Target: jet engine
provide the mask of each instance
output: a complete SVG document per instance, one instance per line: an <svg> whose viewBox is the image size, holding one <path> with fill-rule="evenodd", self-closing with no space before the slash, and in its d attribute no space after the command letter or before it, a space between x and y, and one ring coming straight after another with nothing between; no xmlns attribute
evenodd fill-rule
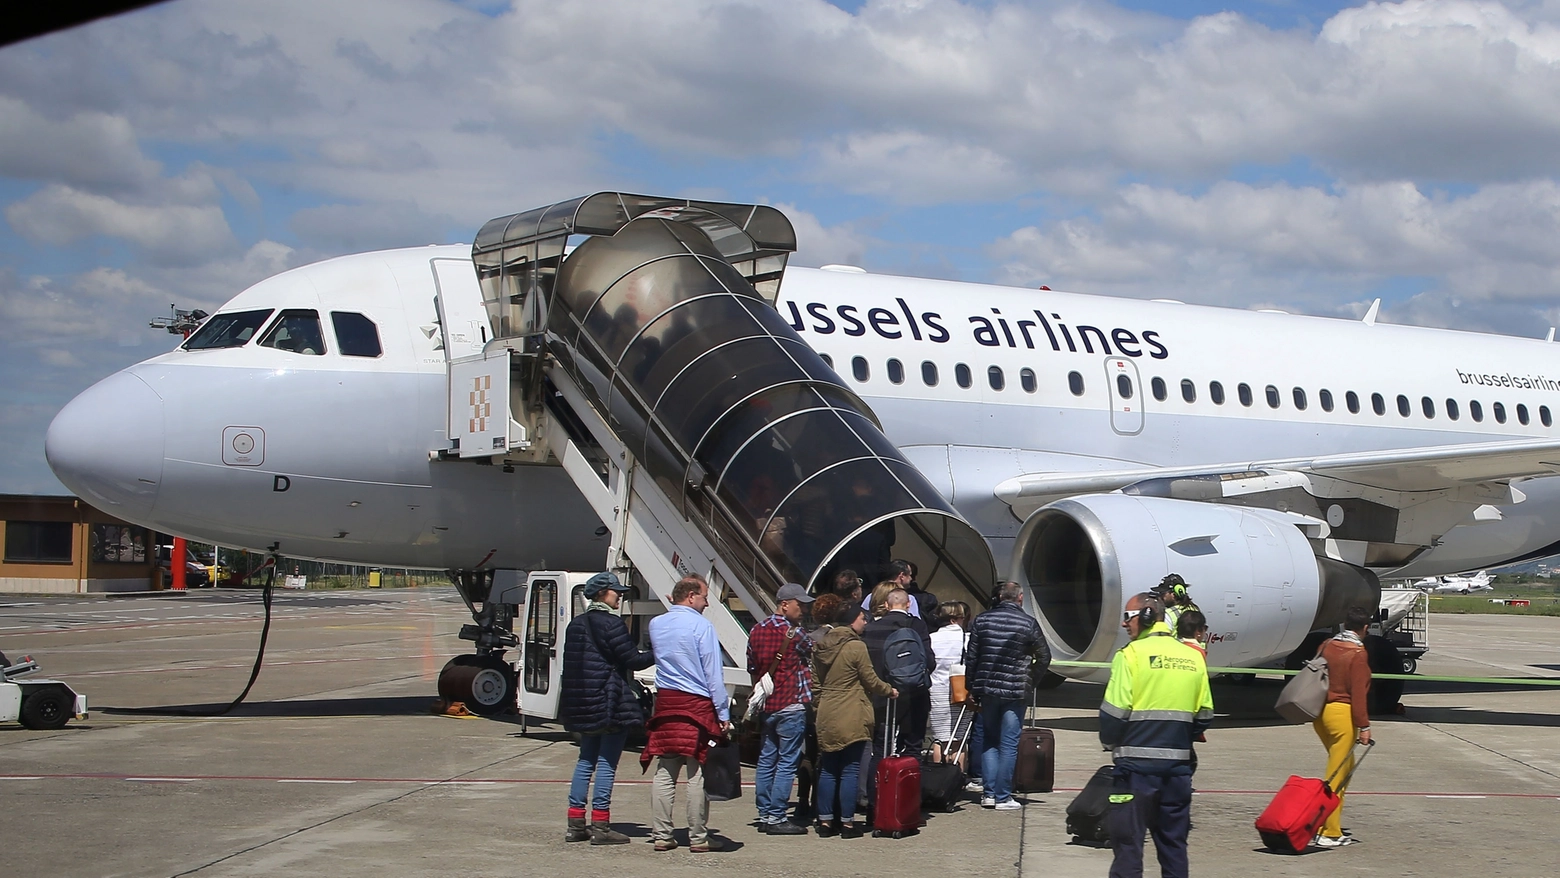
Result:
<svg viewBox="0 0 1560 878"><path fill-rule="evenodd" d="M1015 540L1011 578L1026 586L1029 604L1041 623L1055 658L1106 663L1127 638L1121 615L1126 599L1155 585L1168 573L1178 573L1188 582L1192 598L1209 619L1209 665L1257 666L1288 654L1313 629L1338 623L1350 605L1377 606L1380 584L1370 571L1316 556L1304 530L1309 520L1275 510L1121 494L1098 494L1068 498L1045 506L1028 517ZM1075 678L1104 680L1103 669L1057 669Z"/></svg>

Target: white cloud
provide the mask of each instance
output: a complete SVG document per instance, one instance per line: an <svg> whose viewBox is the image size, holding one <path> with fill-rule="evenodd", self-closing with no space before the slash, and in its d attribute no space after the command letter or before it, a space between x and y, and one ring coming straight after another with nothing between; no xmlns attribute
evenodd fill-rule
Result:
<svg viewBox="0 0 1560 878"><path fill-rule="evenodd" d="M863 265L866 250L872 243L872 238L854 224L846 222L827 227L813 214L795 205L782 203L773 205L783 212L791 222L797 237L798 249L788 262L793 265L815 267L831 264Z"/></svg>
<svg viewBox="0 0 1560 878"><path fill-rule="evenodd" d="M124 116L92 111L79 112L60 118L46 116L16 98L0 96L0 176L49 181L86 188L119 190L139 187L160 174L160 165L142 154L130 121Z"/></svg>
<svg viewBox="0 0 1560 878"><path fill-rule="evenodd" d="M130 241L145 249L151 259L186 263L206 259L233 246L233 238L220 205L165 204L159 205L133 204L59 185L49 185L33 195L6 208L6 218L17 231L30 240L61 246L71 244L93 235L105 235Z"/></svg>

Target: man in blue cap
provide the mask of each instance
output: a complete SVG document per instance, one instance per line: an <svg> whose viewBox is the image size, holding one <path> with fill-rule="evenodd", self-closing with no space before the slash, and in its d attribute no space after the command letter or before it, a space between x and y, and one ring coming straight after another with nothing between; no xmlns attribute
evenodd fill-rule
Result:
<svg viewBox="0 0 1560 878"><path fill-rule="evenodd" d="M645 724L644 714L630 683L632 672L652 665L653 653L638 650L617 611L627 587L612 572L601 572L587 581L582 592L590 602L585 612L575 617L565 631L559 716L566 729L580 735L579 754L569 793L567 842L590 841L592 845L626 844L630 837L610 829L610 803L617 765L629 731ZM593 773L596 783L588 826L586 820L587 797Z"/></svg>

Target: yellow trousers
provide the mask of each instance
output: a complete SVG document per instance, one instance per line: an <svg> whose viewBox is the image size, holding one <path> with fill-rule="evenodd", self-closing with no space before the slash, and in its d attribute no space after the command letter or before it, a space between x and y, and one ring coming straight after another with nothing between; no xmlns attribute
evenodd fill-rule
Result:
<svg viewBox="0 0 1560 878"><path fill-rule="evenodd" d="M1322 712L1313 722L1313 728L1328 752L1327 767L1322 779L1332 778L1333 789L1340 797L1340 805L1323 824L1322 834L1336 839L1342 835L1341 824L1342 800L1345 787L1344 780L1354 770L1352 752L1358 733L1353 725L1351 704L1335 702L1325 704Z"/></svg>

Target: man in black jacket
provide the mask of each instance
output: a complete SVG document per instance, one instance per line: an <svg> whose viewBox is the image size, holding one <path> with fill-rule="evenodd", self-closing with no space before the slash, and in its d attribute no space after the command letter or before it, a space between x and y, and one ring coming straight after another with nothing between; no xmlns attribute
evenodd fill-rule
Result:
<svg viewBox="0 0 1560 878"><path fill-rule="evenodd" d="M981 806L1001 810L1020 810L1023 806L1011 797L1026 696L1032 677L1049 666L1050 653L1037 621L1022 608L1024 594L1022 586L1008 580L999 584L997 604L973 621L964 654L969 695L980 704L984 733L981 760L985 786Z"/></svg>
<svg viewBox="0 0 1560 878"><path fill-rule="evenodd" d="M895 589L889 592L886 601L887 611L883 617L868 624L862 634L875 672L881 679L889 680L890 676L886 663L884 647L891 635L902 628L909 628L918 634L923 645L927 678L936 667L927 625L914 613L912 599L905 590ZM897 731L897 749L900 754L920 756L930 712L929 688L907 689L901 687L900 696L894 702ZM874 706L880 723L885 720L888 699L877 699ZM874 740L881 743L881 735L875 735Z"/></svg>
<svg viewBox="0 0 1560 878"><path fill-rule="evenodd" d="M612 572L602 572L588 579L582 593L591 601L586 611L572 619L565 632L559 718L568 731L580 733L579 755L570 789L566 842L590 841L594 845L628 843L629 837L610 828L610 803L616 768L629 731L644 724L643 712L631 686L631 672L651 666L654 660L651 652L638 650L617 611L626 588ZM596 786L588 827L586 820L586 802L593 772Z"/></svg>

